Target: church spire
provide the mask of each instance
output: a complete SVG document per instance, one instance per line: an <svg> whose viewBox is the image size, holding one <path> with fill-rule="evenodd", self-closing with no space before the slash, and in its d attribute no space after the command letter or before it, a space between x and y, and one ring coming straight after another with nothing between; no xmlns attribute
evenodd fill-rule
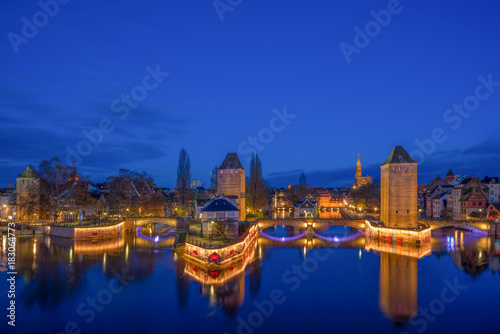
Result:
<svg viewBox="0 0 500 334"><path fill-rule="evenodd" d="M356 172L355 177L358 178L362 177L362 165L361 167L359 152L358 154L358 158L356 168Z"/></svg>

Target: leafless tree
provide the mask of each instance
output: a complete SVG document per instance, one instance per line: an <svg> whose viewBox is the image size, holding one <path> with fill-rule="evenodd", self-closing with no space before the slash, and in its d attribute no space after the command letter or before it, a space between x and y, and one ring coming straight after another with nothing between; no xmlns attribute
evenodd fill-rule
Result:
<svg viewBox="0 0 500 334"><path fill-rule="evenodd" d="M63 196L70 194L69 193L73 184L68 181L73 168L62 164L59 158L55 157L48 160L43 160L40 164L38 169L36 172L40 180L40 203L42 208L49 212L53 220L53 223L56 223L63 208L64 202Z"/></svg>
<svg viewBox="0 0 500 334"><path fill-rule="evenodd" d="M191 176L190 175L190 159L188 154L185 148L182 148L179 153L179 156L177 172L177 178L176 189L179 202L179 206L183 213L188 209L189 205L189 201L192 194L190 187Z"/></svg>
<svg viewBox="0 0 500 334"><path fill-rule="evenodd" d="M263 177L261 162L258 156L252 153L250 165L250 175L247 179L246 186L248 203L248 207L251 212L254 213L258 212L266 207L267 202L268 188L267 184Z"/></svg>

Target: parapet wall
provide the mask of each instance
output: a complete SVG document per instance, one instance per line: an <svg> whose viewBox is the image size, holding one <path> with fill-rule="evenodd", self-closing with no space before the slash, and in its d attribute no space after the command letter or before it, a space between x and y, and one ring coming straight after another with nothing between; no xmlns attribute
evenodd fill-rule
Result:
<svg viewBox="0 0 500 334"><path fill-rule="evenodd" d="M43 226L43 232L52 236L56 236L61 237L75 239L104 239L116 237L122 235L124 231L125 221L117 224L109 226L89 227L67 227Z"/></svg>

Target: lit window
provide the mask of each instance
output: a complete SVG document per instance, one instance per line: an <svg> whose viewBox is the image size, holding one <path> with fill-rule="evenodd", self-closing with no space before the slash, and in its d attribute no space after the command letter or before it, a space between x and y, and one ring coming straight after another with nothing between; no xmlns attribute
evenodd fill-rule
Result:
<svg viewBox="0 0 500 334"><path fill-rule="evenodd" d="M395 171L395 167L393 165L393 171Z"/></svg>
<svg viewBox="0 0 500 334"><path fill-rule="evenodd" d="M411 166L411 171L413 171L413 166Z"/></svg>
<svg viewBox="0 0 500 334"><path fill-rule="evenodd" d="M223 170L221 170L221 174L223 174Z"/></svg>
<svg viewBox="0 0 500 334"><path fill-rule="evenodd" d="M407 171L407 166L405 166L405 171Z"/></svg>
<svg viewBox="0 0 500 334"><path fill-rule="evenodd" d="M230 173L233 173L233 170L230 170Z"/></svg>

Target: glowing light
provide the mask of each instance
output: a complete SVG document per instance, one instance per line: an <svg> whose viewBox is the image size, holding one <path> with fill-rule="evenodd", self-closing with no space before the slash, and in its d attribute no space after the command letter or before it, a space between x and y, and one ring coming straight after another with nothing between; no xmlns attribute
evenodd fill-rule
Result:
<svg viewBox="0 0 500 334"><path fill-rule="evenodd" d="M159 236L156 236L154 240L155 242L155 243L159 241Z"/></svg>

